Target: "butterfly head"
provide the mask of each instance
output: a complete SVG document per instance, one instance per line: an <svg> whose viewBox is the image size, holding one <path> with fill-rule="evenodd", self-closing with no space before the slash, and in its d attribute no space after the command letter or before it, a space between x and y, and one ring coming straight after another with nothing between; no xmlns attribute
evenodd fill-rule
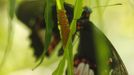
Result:
<svg viewBox="0 0 134 75"><path fill-rule="evenodd" d="M82 14L80 18L80 19L77 20L77 30L79 31L80 30L87 29L89 25L88 22L89 24L90 13L91 15L92 11L90 8L86 7L84 7L83 10Z"/></svg>
<svg viewBox="0 0 134 75"><path fill-rule="evenodd" d="M81 17L82 18L89 19L90 15L92 12L92 10L88 7L84 7Z"/></svg>

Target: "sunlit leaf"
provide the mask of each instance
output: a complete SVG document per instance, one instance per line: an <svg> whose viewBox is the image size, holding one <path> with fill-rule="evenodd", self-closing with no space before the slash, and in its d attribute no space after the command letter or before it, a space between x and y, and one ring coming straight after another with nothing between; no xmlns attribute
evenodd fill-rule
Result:
<svg viewBox="0 0 134 75"><path fill-rule="evenodd" d="M63 57L59 64L57 68L53 73L52 75L63 75L65 66L65 57Z"/></svg>
<svg viewBox="0 0 134 75"><path fill-rule="evenodd" d="M15 10L16 0L9 0L9 15L12 20L14 15Z"/></svg>
<svg viewBox="0 0 134 75"><path fill-rule="evenodd" d="M14 17L15 8L16 2L16 0L9 0L9 21L8 26L9 24L8 29L8 33L7 44L5 48L5 52L3 58L2 57L2 62L0 64L0 68L3 68L1 67L5 64L4 63L6 60L8 53L11 48L13 36L13 26L12 21Z"/></svg>
<svg viewBox="0 0 134 75"><path fill-rule="evenodd" d="M67 44L65 48L65 53L67 56L67 60L69 60L68 63L68 67L67 71L69 71L68 74L69 75L73 75L74 74L73 71L73 57L72 53L73 55L72 50L72 37L75 32L76 28L76 20L75 19L79 17L80 17L81 13L82 10L78 10L78 9L82 9L82 0L76 0L75 8L74 13L74 19L71 24L69 36ZM78 15L75 15L76 14Z"/></svg>

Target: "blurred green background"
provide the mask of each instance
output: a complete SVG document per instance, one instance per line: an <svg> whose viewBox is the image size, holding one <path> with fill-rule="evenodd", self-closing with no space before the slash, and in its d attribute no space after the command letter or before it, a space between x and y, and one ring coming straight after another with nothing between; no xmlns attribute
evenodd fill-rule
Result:
<svg viewBox="0 0 134 75"><path fill-rule="evenodd" d="M134 66L134 59L133 61L134 53L134 29L134 9L133 11L134 5L134 1L132 0L100 0L100 3L99 0L85 0L83 6L86 5L88 6L89 4L93 11L93 12L91 15L91 19L95 25L101 29L106 35L115 47L122 59L129 73L129 75L134 75L134 70L133 72ZM31 43L28 37L30 33L30 30L22 23L15 17L13 20L13 38L12 49L9 51L5 62L0 69L0 75L51 75L51 74L56 67L58 62L57 60L56 62L56 58L46 59L42 65L33 71L32 72L32 68L36 65L35 58L33 57L33 53L32 48L29 47L30 43ZM5 50L6 44L7 46L8 29L9 21L8 10L9 6L8 5L9 1L7 0L0 0L0 62L1 64L2 60ZM92 8L92 7L100 5L107 5L114 4L117 3L122 3L122 5L118 6L113 6L98 8ZM68 2L72 4L74 4L74 1L76 0L65 0ZM24 0L17 0L17 4L18 6L20 2ZM102 12L98 12L98 9L102 10L100 11ZM101 18L100 16L101 13Z"/></svg>

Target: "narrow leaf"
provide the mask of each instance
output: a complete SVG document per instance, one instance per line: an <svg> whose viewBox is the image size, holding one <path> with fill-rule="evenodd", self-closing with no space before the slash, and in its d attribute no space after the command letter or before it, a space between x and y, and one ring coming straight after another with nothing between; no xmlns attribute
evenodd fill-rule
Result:
<svg viewBox="0 0 134 75"><path fill-rule="evenodd" d="M12 20L14 15L15 10L16 0L9 0L9 15Z"/></svg>
<svg viewBox="0 0 134 75"><path fill-rule="evenodd" d="M1 67L5 64L4 63L6 60L9 50L11 50L11 46L13 38L13 26L12 21L14 17L15 8L16 2L16 0L9 0L9 18L8 29L8 33L7 44L5 50L4 55L2 59L2 62L0 64L0 68L3 68Z"/></svg>
<svg viewBox="0 0 134 75"><path fill-rule="evenodd" d="M53 73L52 75L63 75L65 66L65 57L63 57L59 64L57 68Z"/></svg>

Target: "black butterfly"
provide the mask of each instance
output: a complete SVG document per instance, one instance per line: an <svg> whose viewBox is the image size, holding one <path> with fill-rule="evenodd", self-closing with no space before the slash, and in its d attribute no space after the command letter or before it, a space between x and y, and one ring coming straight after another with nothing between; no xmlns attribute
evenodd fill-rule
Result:
<svg viewBox="0 0 134 75"><path fill-rule="evenodd" d="M78 51L74 58L74 68L75 72L74 72L75 74L73 75L99 75L98 70L99 65L97 63L97 59L96 54L97 50L96 46L97 47L95 43L96 41L94 40L104 40L100 42L99 43L99 44L103 44L104 41L107 44L109 52L108 59L109 60L103 61L108 63L107 67L108 66L110 68L108 72L109 72L109 75L128 75L128 73L120 57L115 49L111 43L103 33L89 20L91 12L91 9L90 9L86 7L85 7L81 16L80 19L77 20L77 31L78 31L80 36L80 40L78 48ZM95 35L96 37L93 36ZM103 51L105 50L100 50Z"/></svg>
<svg viewBox="0 0 134 75"><path fill-rule="evenodd" d="M99 75L98 73L98 69L99 65L97 64L96 49L95 40L103 39L103 40L107 45L110 53L108 57L109 59L106 61L103 62L107 62L109 67L110 67L110 70L108 70L109 74L110 75L128 75L127 71L120 57L117 52L113 46L104 34L89 20L90 17L91 11L89 8L85 7L81 17L77 21L77 32L79 32L80 36L80 40L79 44L78 51L75 55L74 60L74 75ZM32 42L31 46L34 48L34 55L38 58L42 55L44 47L44 43L42 41L42 36L40 36L39 31L43 29L45 29L45 18L42 17L44 13L44 8L43 8L45 4L43 2L39 1L23 1L19 6L17 12L17 16L19 20L26 24L26 25L32 32L30 36L30 38ZM53 29L53 40L57 40L51 42L50 48L53 47L50 50L50 52L48 51L47 55L49 55L52 49L53 49L60 40L60 36L59 31L57 25L57 16L56 7L54 4L52 8L53 14L53 21L55 25ZM73 9L72 5L65 3L64 5L69 22L70 23L71 23L73 16ZM97 37L97 39L95 38L94 37L95 34ZM63 51L62 48L61 50Z"/></svg>

